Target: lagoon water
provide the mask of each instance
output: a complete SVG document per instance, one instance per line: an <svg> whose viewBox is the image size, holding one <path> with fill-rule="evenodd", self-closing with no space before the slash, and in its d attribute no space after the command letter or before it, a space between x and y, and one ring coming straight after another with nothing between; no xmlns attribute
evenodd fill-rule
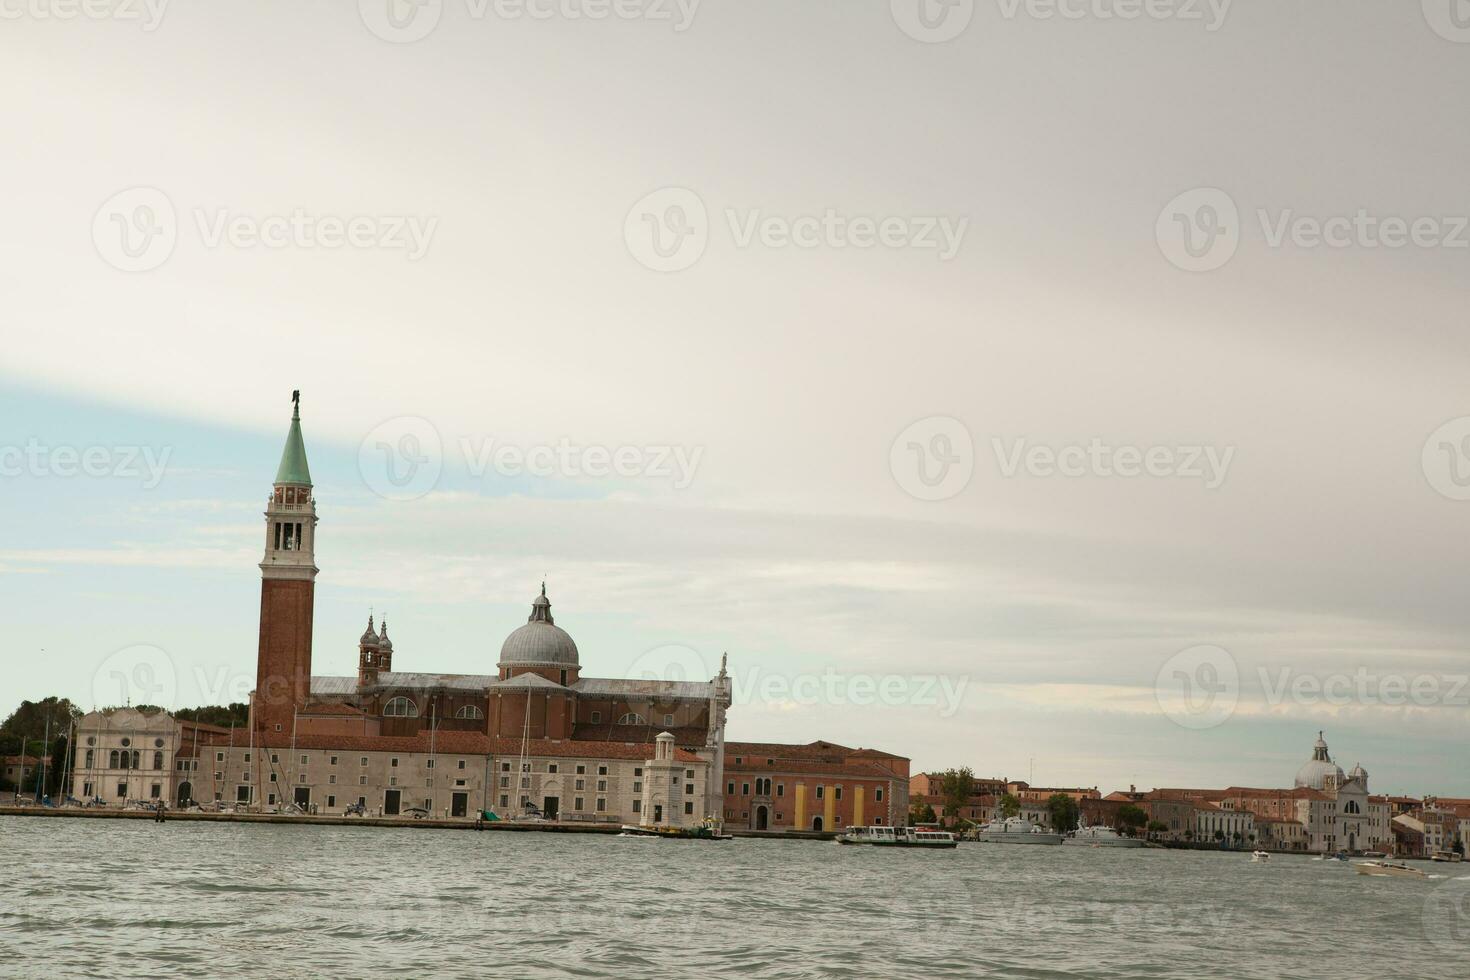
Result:
<svg viewBox="0 0 1470 980"><path fill-rule="evenodd" d="M1461 977L1470 975L1470 865L1422 865L1441 876L1427 882L1357 876L1348 865L1280 855L1262 866L1242 854L966 844L949 852L898 851L803 841L686 842L559 834L0 817L0 975L360 977L797 977L1258 978Z"/></svg>

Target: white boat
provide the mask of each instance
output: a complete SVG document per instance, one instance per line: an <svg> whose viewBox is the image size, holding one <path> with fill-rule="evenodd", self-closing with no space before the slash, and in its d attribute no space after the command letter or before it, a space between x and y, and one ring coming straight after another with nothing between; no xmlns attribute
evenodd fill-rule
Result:
<svg viewBox="0 0 1470 980"><path fill-rule="evenodd" d="M953 833L934 829L877 825L850 827L836 838L839 844L940 849L957 847L958 842Z"/></svg>
<svg viewBox="0 0 1470 980"><path fill-rule="evenodd" d="M1062 843L1062 835L1047 831L1033 824L1030 820L1020 817L1013 817L1003 820L993 820L978 831L977 839L982 842L1048 845L1057 845Z"/></svg>
<svg viewBox="0 0 1470 980"><path fill-rule="evenodd" d="M1367 861L1355 863L1354 867L1359 875L1414 878L1424 879L1429 876L1423 871L1416 868L1412 868L1402 863L1395 864L1387 861Z"/></svg>
<svg viewBox="0 0 1470 980"><path fill-rule="evenodd" d="M1080 828L1061 842L1067 845L1119 848L1143 848L1144 841L1137 838L1131 838L1120 835L1113 828L1102 825L1095 825L1087 827Z"/></svg>
<svg viewBox="0 0 1470 980"><path fill-rule="evenodd" d="M1261 850L1256 850L1252 852L1251 863L1268 863L1271 856L1269 852Z"/></svg>
<svg viewBox="0 0 1470 980"><path fill-rule="evenodd" d="M1437 851L1432 854L1430 859L1432 862L1453 863L1459 863L1463 860L1462 855L1454 851Z"/></svg>

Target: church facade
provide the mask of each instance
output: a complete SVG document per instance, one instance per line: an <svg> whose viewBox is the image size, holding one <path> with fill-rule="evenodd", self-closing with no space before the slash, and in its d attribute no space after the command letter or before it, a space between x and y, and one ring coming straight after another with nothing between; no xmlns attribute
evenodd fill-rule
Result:
<svg viewBox="0 0 1470 980"><path fill-rule="evenodd" d="M423 810L435 816L464 817L487 809L502 817L543 816L548 819L690 825L723 812L724 729L732 691L726 667L706 682L584 677L578 647L570 634L556 623L544 583L532 602L526 623L507 633L493 674L450 674L407 668L384 623L369 619L356 644L357 672L338 676L314 673L312 639L318 514L297 401L265 513L257 671L249 731L200 747L187 789L191 799L340 813L353 806L388 816Z"/></svg>

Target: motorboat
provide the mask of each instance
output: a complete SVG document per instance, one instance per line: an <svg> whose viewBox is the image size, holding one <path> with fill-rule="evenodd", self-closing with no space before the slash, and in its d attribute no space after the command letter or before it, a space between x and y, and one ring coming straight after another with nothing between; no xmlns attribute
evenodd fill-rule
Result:
<svg viewBox="0 0 1470 980"><path fill-rule="evenodd" d="M1434 862L1449 863L1459 863L1463 860L1462 855L1454 851L1436 851L1431 856L1430 860Z"/></svg>
<svg viewBox="0 0 1470 980"><path fill-rule="evenodd" d="M1144 846L1143 839L1125 837L1112 828L1103 824L1080 828L1061 842L1066 845L1119 848L1140 848Z"/></svg>
<svg viewBox="0 0 1470 980"><path fill-rule="evenodd" d="M1268 863L1271 856L1269 852L1262 850L1256 850L1252 852L1251 863Z"/></svg>
<svg viewBox="0 0 1470 980"><path fill-rule="evenodd" d="M1401 862L1397 863L1380 860L1358 862L1354 866L1358 874L1363 875L1425 879L1429 877L1425 872L1416 868L1412 868Z"/></svg>
<svg viewBox="0 0 1470 980"><path fill-rule="evenodd" d="M619 836L661 839L732 840L734 836L723 832L721 822L711 817L704 820L701 824L693 826L649 825L622 825Z"/></svg>
<svg viewBox="0 0 1470 980"><path fill-rule="evenodd" d="M977 838L980 842L1048 845L1057 845L1062 843L1062 835L1045 830L1024 817L1012 817L1002 820L993 820L978 831Z"/></svg>
<svg viewBox="0 0 1470 980"><path fill-rule="evenodd" d="M890 847L945 849L957 847L958 841L954 834L946 831L922 827L898 827L882 825L850 827L837 837L837 843L847 845L868 845Z"/></svg>

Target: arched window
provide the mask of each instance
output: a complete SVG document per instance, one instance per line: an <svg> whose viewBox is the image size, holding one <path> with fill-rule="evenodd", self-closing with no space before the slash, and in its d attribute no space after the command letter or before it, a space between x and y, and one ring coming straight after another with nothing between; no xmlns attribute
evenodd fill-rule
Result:
<svg viewBox="0 0 1470 980"><path fill-rule="evenodd" d="M457 711L455 717L459 719L484 719L483 711L477 705L465 705Z"/></svg>
<svg viewBox="0 0 1470 980"><path fill-rule="evenodd" d="M617 724L622 725L646 725L647 721L641 714L630 712L624 714L617 720Z"/></svg>
<svg viewBox="0 0 1470 980"><path fill-rule="evenodd" d="M154 752L153 770L162 770L164 767L164 752Z"/></svg>
<svg viewBox="0 0 1470 980"><path fill-rule="evenodd" d="M388 702L383 711L384 717L419 717L418 708L412 700L402 696L394 698Z"/></svg>
<svg viewBox="0 0 1470 980"><path fill-rule="evenodd" d="M130 768L136 770L141 769L141 756L139 750L133 750L131 758L131 764Z"/></svg>
<svg viewBox="0 0 1470 980"><path fill-rule="evenodd" d="M109 764L108 768L114 770L120 768L120 761L119 752L116 750L111 750L109 758Z"/></svg>

